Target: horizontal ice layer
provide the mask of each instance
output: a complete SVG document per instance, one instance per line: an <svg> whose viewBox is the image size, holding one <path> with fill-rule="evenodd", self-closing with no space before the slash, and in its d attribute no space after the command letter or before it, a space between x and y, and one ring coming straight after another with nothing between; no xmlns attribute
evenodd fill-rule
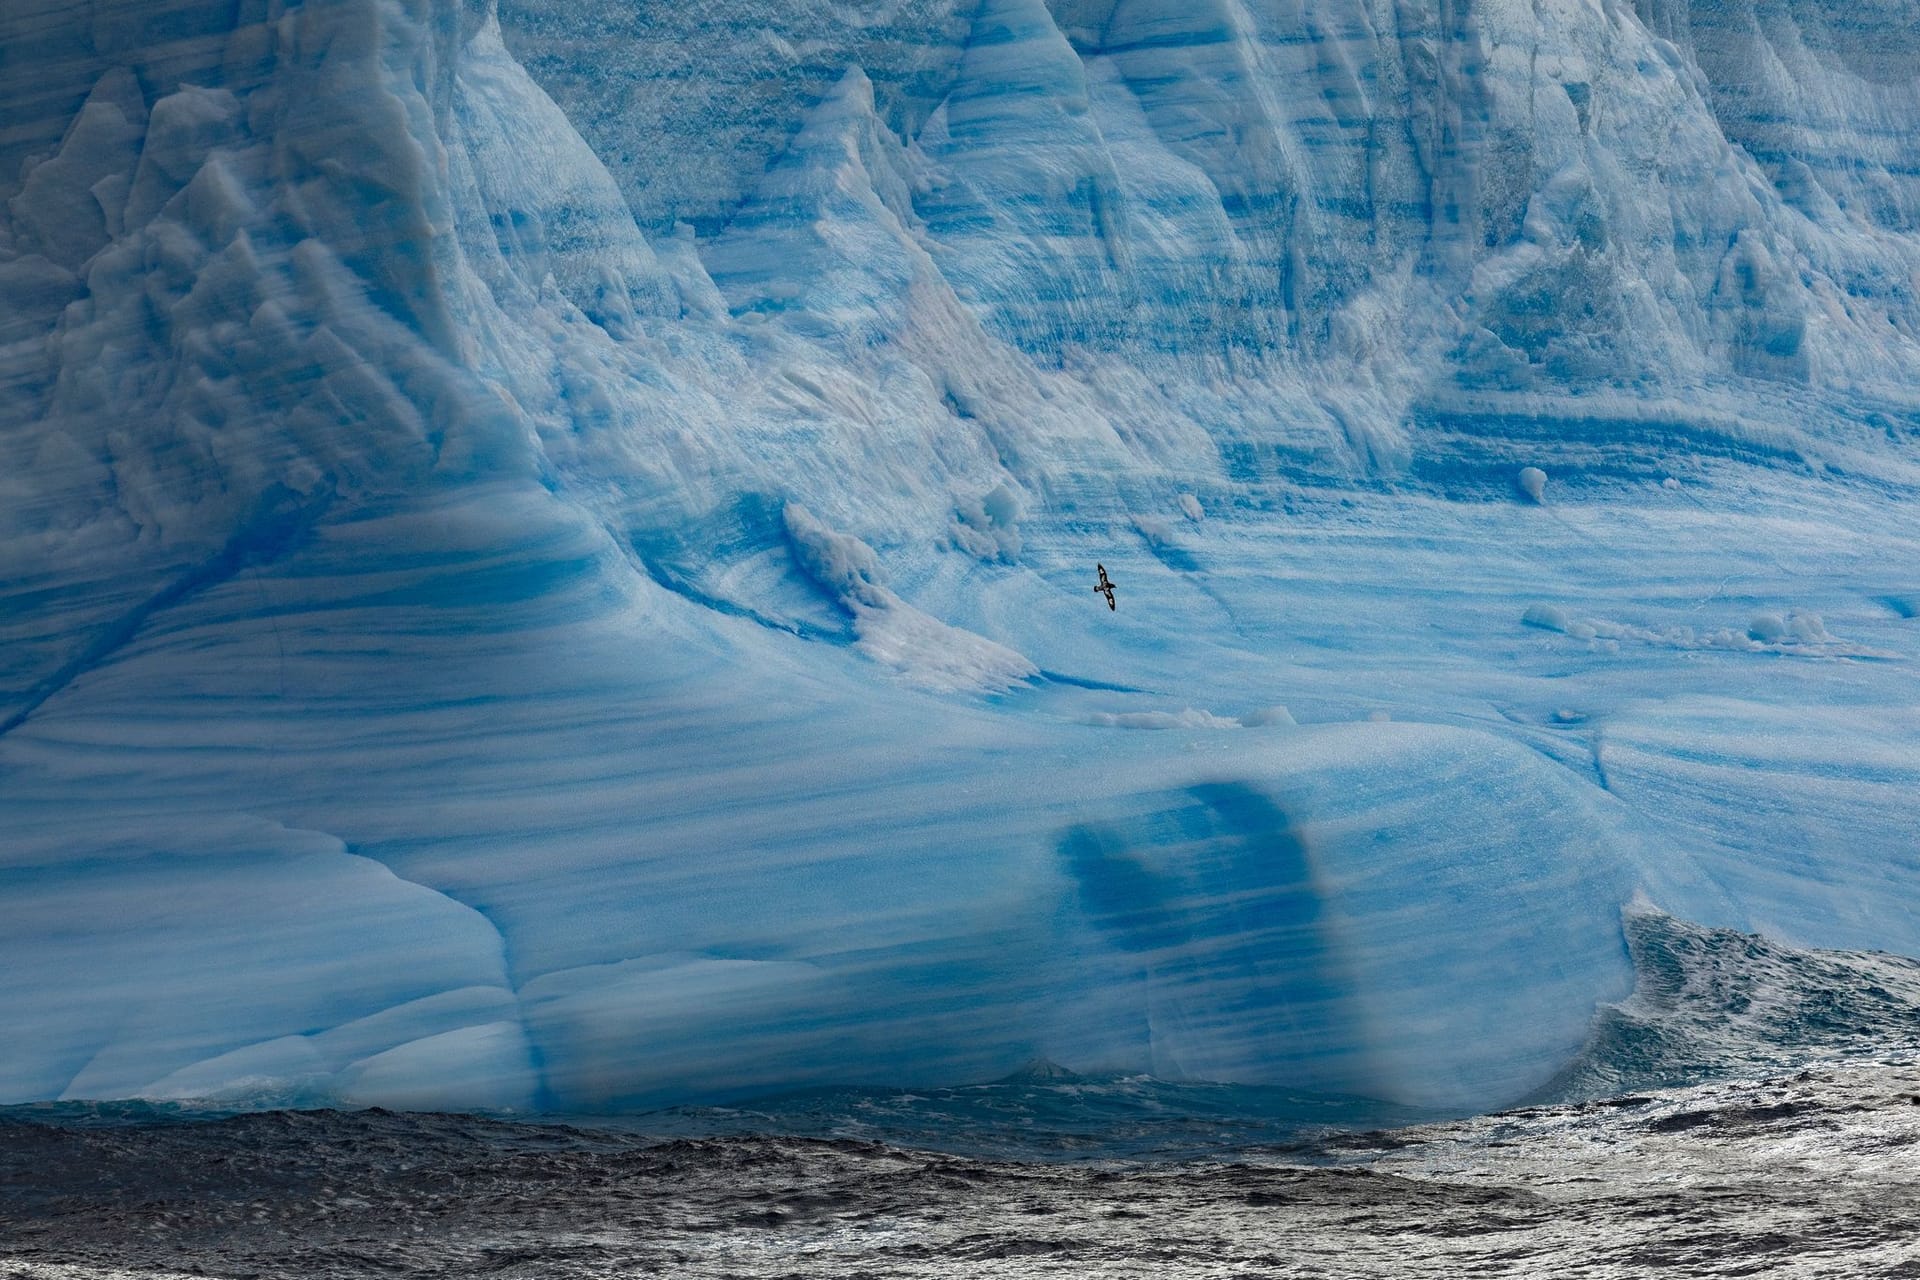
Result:
<svg viewBox="0 0 1920 1280"><path fill-rule="evenodd" d="M1639 893L1681 916L1829 945L1920 950L1914 886L1914 248L1892 111L1910 88L1828 9L1751 45L1737 28L1576 4L1479 3L1438 14L1370 5L993 4L826 14L638 16L653 45L581 37L574 12L476 7L327 0L213 22L156 4L113 31L69 10L7 15L0 94L12 171L0 183L0 895L4 1098L120 1093L466 1106L628 1107L821 1083L956 1083L1027 1061L1356 1091L1461 1108L1508 1101L1551 1078L1628 976L1618 912ZM1798 168L1740 143L1774 116L1795 121ZM1815 93L1804 67L1842 65L1875 94ZM1851 148L1874 159L1847 181L1818 176ZM1096 560L1120 583L1114 612L1089 590ZM562 111L514 61L528 47Z"/></svg>
<svg viewBox="0 0 1920 1280"><path fill-rule="evenodd" d="M1578 1047L1594 997L1624 990L1617 915L1640 855L1628 814L1532 751L1457 728L1385 724L1141 733L938 701L883 682L852 652L800 666L806 645L741 620L712 630L685 601L645 584L607 600L608 549L586 529L496 497L486 518L460 507L321 529L280 570L213 588L9 735L3 748L17 791L3 901L17 1016L38 1028L39 1049L14 1056L9 1096L204 1093L419 1101L444 1056L498 1077L484 1090L455 1075L436 1086L447 1099L597 1109L854 1079L927 1083L1000 1074L1039 1054L1073 1066L1305 1085L1462 1106L1522 1091ZM363 551L438 527L480 532L552 529L546 552L522 544L507 567L494 546L368 565ZM257 832L232 804L248 794L303 825ZM115 778L115 801L91 819L71 806ZM90 964L114 976L72 999L65 986ZM550 651L558 609L573 616L564 653ZM126 689L169 689L130 715ZM508 1004L448 996L508 987Z"/></svg>
<svg viewBox="0 0 1920 1280"><path fill-rule="evenodd" d="M1920 729L1920 708L1911 705L1832 707L1772 705L1746 700L1684 695L1621 709L1603 731L1596 757L1612 790L1637 808L1662 818L1675 842L1696 851L1702 865L1744 911L1748 927L1790 940L1817 939L1829 946L1877 947L1897 938L1905 951L1920 928L1920 911L1905 888L1920 871L1920 850L1896 825L1914 812L1920 765L1912 747ZM1837 864L1857 868L1856 874L1836 879L1824 870ZM1894 822L1865 820L1869 814L1889 815Z"/></svg>
<svg viewBox="0 0 1920 1280"><path fill-rule="evenodd" d="M1623 995L1628 978L1618 912L1639 890L1705 919L1913 949L1920 933L1899 909L1912 873L1892 852L1912 821L1912 791L1891 774L1875 803L1826 809L1827 836L1730 847L1698 833L1768 828L1780 771L1720 767L1699 785L1691 747L1647 731L1649 683L1762 693L1776 706L1870 695L1895 665L1763 647L1686 646L1622 590L1666 576L1683 611L1722 576L1719 563L1633 541L1690 527L1698 508L1660 488L1636 504L1403 509L1375 500L1290 547L1207 518L1180 545L1207 574L1167 569L1144 549L1111 555L1127 611L1111 615L1063 569L1058 583L1021 570L1001 582L1035 603L970 625L1015 643L1007 617L1053 635L1053 678L993 704L923 695L859 653L709 612L630 573L599 530L552 500L495 492L319 524L297 551L186 601L8 735L10 971L38 976L13 997L51 1048L15 1058L31 1092L83 1094L113 1064L113 1092L606 1108L834 1082L923 1083L989 1078L1039 1054L1071 1066L1357 1091L1445 1107L1486 1105L1536 1089L1579 1047L1596 1002ZM1646 638L1585 639L1523 623L1520 600L1534 593L1640 619ZM1872 714L1826 710L1850 734L1798 737L1799 769L1878 786L1860 734ZM1831 632L1878 649L1913 643L1897 614L1813 597ZM152 1020L108 1020L95 1002L145 996ZM253 839L237 812L274 815L283 843ZM1888 768L1899 769L1901 720L1881 717ZM1368 721L1371 714L1433 718L1472 728ZM1264 626L1296 636L1278 661ZM380 950L388 917L404 963ZM102 964L83 1001L68 984ZM1648 803L1643 778L1676 780ZM336 865L331 889L302 878ZM1738 598L1707 615L1750 615Z"/></svg>

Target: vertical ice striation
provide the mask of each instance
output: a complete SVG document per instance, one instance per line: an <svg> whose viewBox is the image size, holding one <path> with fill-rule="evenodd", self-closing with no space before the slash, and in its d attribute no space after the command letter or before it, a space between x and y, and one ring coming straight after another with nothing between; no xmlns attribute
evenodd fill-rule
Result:
<svg viewBox="0 0 1920 1280"><path fill-rule="evenodd" d="M1561 1069L1630 978L1619 913L1638 894L1681 916L1819 945L1914 950L1915 564L1920 325L1912 17L1900 5L1118 0L659 5L254 0L222 9L151 1L0 15L0 970L0 1100L137 1094L473 1107L629 1107L803 1085L981 1080L1029 1060L1350 1091L1460 1108L1519 1098ZM1121 584L1115 611L1090 592L1096 560Z"/></svg>

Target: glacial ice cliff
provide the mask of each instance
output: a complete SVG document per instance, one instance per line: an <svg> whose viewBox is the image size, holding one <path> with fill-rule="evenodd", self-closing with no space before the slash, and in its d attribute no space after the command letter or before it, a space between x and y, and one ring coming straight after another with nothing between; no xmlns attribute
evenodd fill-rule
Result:
<svg viewBox="0 0 1920 1280"><path fill-rule="evenodd" d="M1804 945L1919 952L1920 253L1920 20L1900 0L1205 0L890 0L876 5L409 0L91 3L0 12L0 972L0 1101L135 1095L559 1109L634 1107L807 1085L984 1080L1029 1059L1478 1107L1525 1095L1559 1072L1631 979L1620 919L1631 902ZM1121 583L1116 613L1090 591L1096 559Z"/></svg>

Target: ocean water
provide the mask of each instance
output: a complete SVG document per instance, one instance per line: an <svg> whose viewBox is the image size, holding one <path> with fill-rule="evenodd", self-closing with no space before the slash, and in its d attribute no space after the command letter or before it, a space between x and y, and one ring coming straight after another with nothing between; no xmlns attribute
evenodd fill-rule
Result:
<svg viewBox="0 0 1920 1280"><path fill-rule="evenodd" d="M1276 1134L1269 1119L1222 1114L1135 1120L1217 1139L1208 1155L1125 1158L1082 1147L1073 1158L1005 1155L1032 1137L992 1127L944 1129L942 1151L858 1138L758 1133L662 1138L621 1126L374 1111L275 1112L216 1117L145 1108L14 1108L0 1123L6 1223L0 1272L11 1280L193 1275L279 1277L444 1276L1211 1276L1692 1275L1891 1276L1920 1275L1920 1057L1912 1049L1813 1065L1787 1077L1710 1084L1396 1129ZM1086 1087L1078 1096L1110 1116L1140 1106L1141 1089ZM1045 1128L1023 1085L975 1100ZM850 1097L838 1123L883 1129ZM903 1104L891 1122L907 1130L933 1120ZM831 1128L832 1107L812 1113Z"/></svg>

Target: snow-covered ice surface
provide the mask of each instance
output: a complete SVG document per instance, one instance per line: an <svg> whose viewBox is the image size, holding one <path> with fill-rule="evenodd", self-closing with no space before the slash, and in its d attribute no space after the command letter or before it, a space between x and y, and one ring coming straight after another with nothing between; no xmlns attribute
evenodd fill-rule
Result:
<svg viewBox="0 0 1920 1280"><path fill-rule="evenodd" d="M573 6L365 0L211 6L152 2L0 9L0 999L0 1100L131 1098L609 1112L833 1086L959 1087L1043 1058L1079 1071L1355 1096L1461 1112L1510 1104L1561 1080L1633 975L1622 913L1651 909L1796 945L1920 953L1920 503L1920 31L1903 3L1185 3L1121 0ZM1120 584L1117 612L1090 590L1096 560Z"/></svg>
<svg viewBox="0 0 1920 1280"><path fill-rule="evenodd" d="M494 1274L541 1276L1323 1276L1358 1277L1730 1275L1796 1277L1910 1276L1920 1265L1920 1040L1920 964L1882 955L1804 951L1639 911L1630 920L1640 981L1613 1026L1597 1029L1580 1062L1627 1087L1693 1067L1704 1050L1768 1067L1746 1076L1595 1098L1558 1097L1523 1109L1438 1122L1335 1098L1131 1077L1078 1077L1044 1064L991 1084L946 1089L813 1091L754 1103L560 1124L370 1110L211 1114L141 1103L37 1104L0 1110L0 1270L21 1280L152 1280L184 1274L320 1277Z"/></svg>

